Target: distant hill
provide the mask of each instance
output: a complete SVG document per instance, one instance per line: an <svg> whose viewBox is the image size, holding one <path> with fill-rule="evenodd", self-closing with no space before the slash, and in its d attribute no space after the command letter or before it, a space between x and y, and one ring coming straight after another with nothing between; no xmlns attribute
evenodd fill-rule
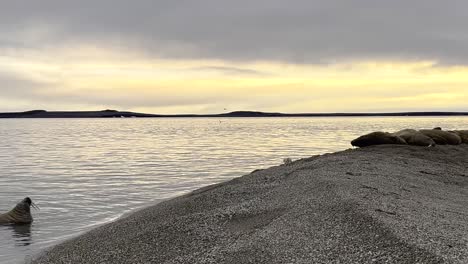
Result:
<svg viewBox="0 0 468 264"><path fill-rule="evenodd" d="M18 112L0 113L0 118L111 118L132 117L136 117L140 118L145 117L161 118L172 117L344 117L387 116L468 116L468 112L408 112L386 113L295 113L291 114L283 113L277 113L253 111L236 111L227 113L215 114L206 114L202 115L190 114L163 115L140 113L125 111L112 110L92 111L59 111L33 110L32 111Z"/></svg>
<svg viewBox="0 0 468 264"><path fill-rule="evenodd" d="M125 117L158 117L158 115L147 114L130 112L124 111L111 110L93 111L57 111L35 110L31 110L33 111L20 112L0 113L0 118L102 118Z"/></svg>

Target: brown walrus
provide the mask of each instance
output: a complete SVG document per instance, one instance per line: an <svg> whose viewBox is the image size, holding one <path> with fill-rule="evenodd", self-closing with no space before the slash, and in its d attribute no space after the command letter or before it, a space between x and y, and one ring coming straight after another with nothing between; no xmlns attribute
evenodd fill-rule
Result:
<svg viewBox="0 0 468 264"><path fill-rule="evenodd" d="M457 134L461 139L463 144L468 144L468 130L454 130L453 132Z"/></svg>
<svg viewBox="0 0 468 264"><path fill-rule="evenodd" d="M462 139L455 133L441 130L437 129L422 129L424 130L419 130L420 132L434 140L436 144L443 145L448 145L446 144L453 145L458 145L462 143Z"/></svg>
<svg viewBox="0 0 468 264"><path fill-rule="evenodd" d="M32 222L33 218L30 211L30 207L37 208L38 210L38 208L32 201L29 197L26 197L13 208L13 209L6 213L2 214L0 214L0 224L28 224Z"/></svg>
<svg viewBox="0 0 468 264"><path fill-rule="evenodd" d="M435 141L431 138L416 130L412 129L405 129L391 134L398 136L402 138L406 141L408 145L425 146L434 146L436 145Z"/></svg>
<svg viewBox="0 0 468 264"><path fill-rule="evenodd" d="M359 137L351 141L352 146L363 147L374 145L389 144L400 144L405 145L407 144L405 140L400 137L387 132L382 132L378 131L380 132L373 132Z"/></svg>

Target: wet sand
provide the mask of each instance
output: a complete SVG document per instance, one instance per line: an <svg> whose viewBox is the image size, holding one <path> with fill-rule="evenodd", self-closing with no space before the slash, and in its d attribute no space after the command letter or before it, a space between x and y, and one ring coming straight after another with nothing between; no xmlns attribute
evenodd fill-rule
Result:
<svg viewBox="0 0 468 264"><path fill-rule="evenodd" d="M311 157L286 165L255 171L248 175L223 183L202 188L193 192L142 210L58 245L46 252L33 263L468 263L468 145L427 147L388 145L370 147Z"/></svg>

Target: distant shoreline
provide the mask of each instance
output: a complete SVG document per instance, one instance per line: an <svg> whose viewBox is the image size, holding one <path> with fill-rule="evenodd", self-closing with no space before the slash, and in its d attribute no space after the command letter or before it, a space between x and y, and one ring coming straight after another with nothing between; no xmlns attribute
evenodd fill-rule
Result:
<svg viewBox="0 0 468 264"><path fill-rule="evenodd" d="M179 114L169 115L151 114L112 110L92 111L59 111L31 110L33 111L0 113L0 118L189 118L212 117L295 117L393 117L416 116L422 117L427 116L468 116L468 112L439 112L435 111L423 112L404 112L382 113L285 113L269 112L247 111L236 111L227 113L215 114Z"/></svg>

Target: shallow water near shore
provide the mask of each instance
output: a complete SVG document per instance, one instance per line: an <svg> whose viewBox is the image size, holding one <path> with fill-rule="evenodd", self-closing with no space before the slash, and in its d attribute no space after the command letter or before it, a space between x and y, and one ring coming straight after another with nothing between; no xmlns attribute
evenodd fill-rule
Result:
<svg viewBox="0 0 468 264"><path fill-rule="evenodd" d="M45 248L117 218L131 211L212 183L216 183L247 174L253 170L281 164L284 158L297 159L350 148L350 140L362 134L377 130L394 131L404 128L430 128L438 126L448 129L468 129L468 117L365 117L325 118L231 118L125 119L0 119L0 212L7 211L26 196L31 197L42 210L32 212L36 221L31 226L0 226L0 263L22 263Z"/></svg>

